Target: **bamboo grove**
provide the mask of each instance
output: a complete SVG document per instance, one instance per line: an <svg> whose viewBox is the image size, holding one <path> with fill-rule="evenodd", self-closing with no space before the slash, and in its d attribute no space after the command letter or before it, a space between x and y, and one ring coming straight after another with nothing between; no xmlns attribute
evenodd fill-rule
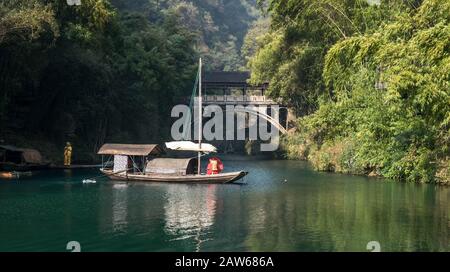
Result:
<svg viewBox="0 0 450 272"><path fill-rule="evenodd" d="M267 2L272 25L268 32L259 37L259 48L248 64L252 71L252 81L256 83L267 78L271 80L270 95L284 99L300 114L296 131L284 139L284 150L288 158L309 160L318 170L386 177L414 182L427 182L450 183L450 0L398 1L320 0L272 0Z"/></svg>

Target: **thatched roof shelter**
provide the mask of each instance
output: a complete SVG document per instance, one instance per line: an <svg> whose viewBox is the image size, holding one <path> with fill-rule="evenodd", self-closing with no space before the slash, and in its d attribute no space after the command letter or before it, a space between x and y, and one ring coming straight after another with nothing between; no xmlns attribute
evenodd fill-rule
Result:
<svg viewBox="0 0 450 272"><path fill-rule="evenodd" d="M14 146L8 145L0 145L0 161L17 163L40 164L44 163L43 157L39 151L35 149L25 148L19 148Z"/></svg>

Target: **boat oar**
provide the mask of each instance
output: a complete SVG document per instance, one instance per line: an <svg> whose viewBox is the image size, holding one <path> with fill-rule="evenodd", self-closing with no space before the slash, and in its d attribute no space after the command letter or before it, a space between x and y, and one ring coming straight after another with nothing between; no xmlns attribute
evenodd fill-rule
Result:
<svg viewBox="0 0 450 272"><path fill-rule="evenodd" d="M107 176L108 175L113 175L123 173L127 171L131 170L134 168L130 168L128 169L119 171L111 173L104 173L101 175L89 178L83 179L82 182L85 183L95 183L95 179Z"/></svg>

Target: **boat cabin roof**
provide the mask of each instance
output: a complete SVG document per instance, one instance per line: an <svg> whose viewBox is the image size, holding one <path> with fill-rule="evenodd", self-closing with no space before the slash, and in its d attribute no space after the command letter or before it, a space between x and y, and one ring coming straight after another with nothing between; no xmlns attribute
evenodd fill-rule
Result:
<svg viewBox="0 0 450 272"><path fill-rule="evenodd" d="M137 156L141 156L156 155L160 154L164 152L163 148L156 144L113 144L107 143L102 146L99 150L97 154L102 155L114 155Z"/></svg>
<svg viewBox="0 0 450 272"><path fill-rule="evenodd" d="M148 162L145 171L147 173L162 174L181 175L194 174L195 167L197 162L197 158L154 158Z"/></svg>

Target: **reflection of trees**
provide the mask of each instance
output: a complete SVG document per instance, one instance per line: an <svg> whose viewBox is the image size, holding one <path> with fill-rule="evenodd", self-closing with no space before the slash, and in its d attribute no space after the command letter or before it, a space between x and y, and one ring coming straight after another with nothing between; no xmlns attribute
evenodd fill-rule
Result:
<svg viewBox="0 0 450 272"><path fill-rule="evenodd" d="M214 218L216 211L216 185L201 186L203 185L194 186L178 185L167 186L167 201L164 207L165 211L165 228L166 232L177 237L177 240L181 240L191 238L195 238L197 246L196 251L200 250L201 243L205 241L202 237L203 235L207 234L207 230L214 224Z"/></svg>
<svg viewBox="0 0 450 272"><path fill-rule="evenodd" d="M247 221L248 234L246 240L247 250L254 251L366 251L366 244L370 241L380 241L382 251L424 251L437 250L442 251L449 250L449 202L447 189L424 185L402 184L391 182L364 182L361 177L361 182L345 181L345 177L334 176L333 181L300 188L303 192L299 195L298 190L294 190L289 186L272 193L264 194L264 197L251 198L251 203L247 204L247 214L243 216ZM312 180L310 182L324 182Z"/></svg>
<svg viewBox="0 0 450 272"><path fill-rule="evenodd" d="M111 250L116 250L120 251L127 250L137 250L133 246L145 246L137 249L140 250L159 250L162 237L158 223L162 219L165 189L165 184L139 183L130 183L124 182L113 181L99 184L99 193L98 198L99 207L97 219L98 221L98 231L103 239L123 239L132 246L125 246L121 242L118 244L111 244Z"/></svg>

